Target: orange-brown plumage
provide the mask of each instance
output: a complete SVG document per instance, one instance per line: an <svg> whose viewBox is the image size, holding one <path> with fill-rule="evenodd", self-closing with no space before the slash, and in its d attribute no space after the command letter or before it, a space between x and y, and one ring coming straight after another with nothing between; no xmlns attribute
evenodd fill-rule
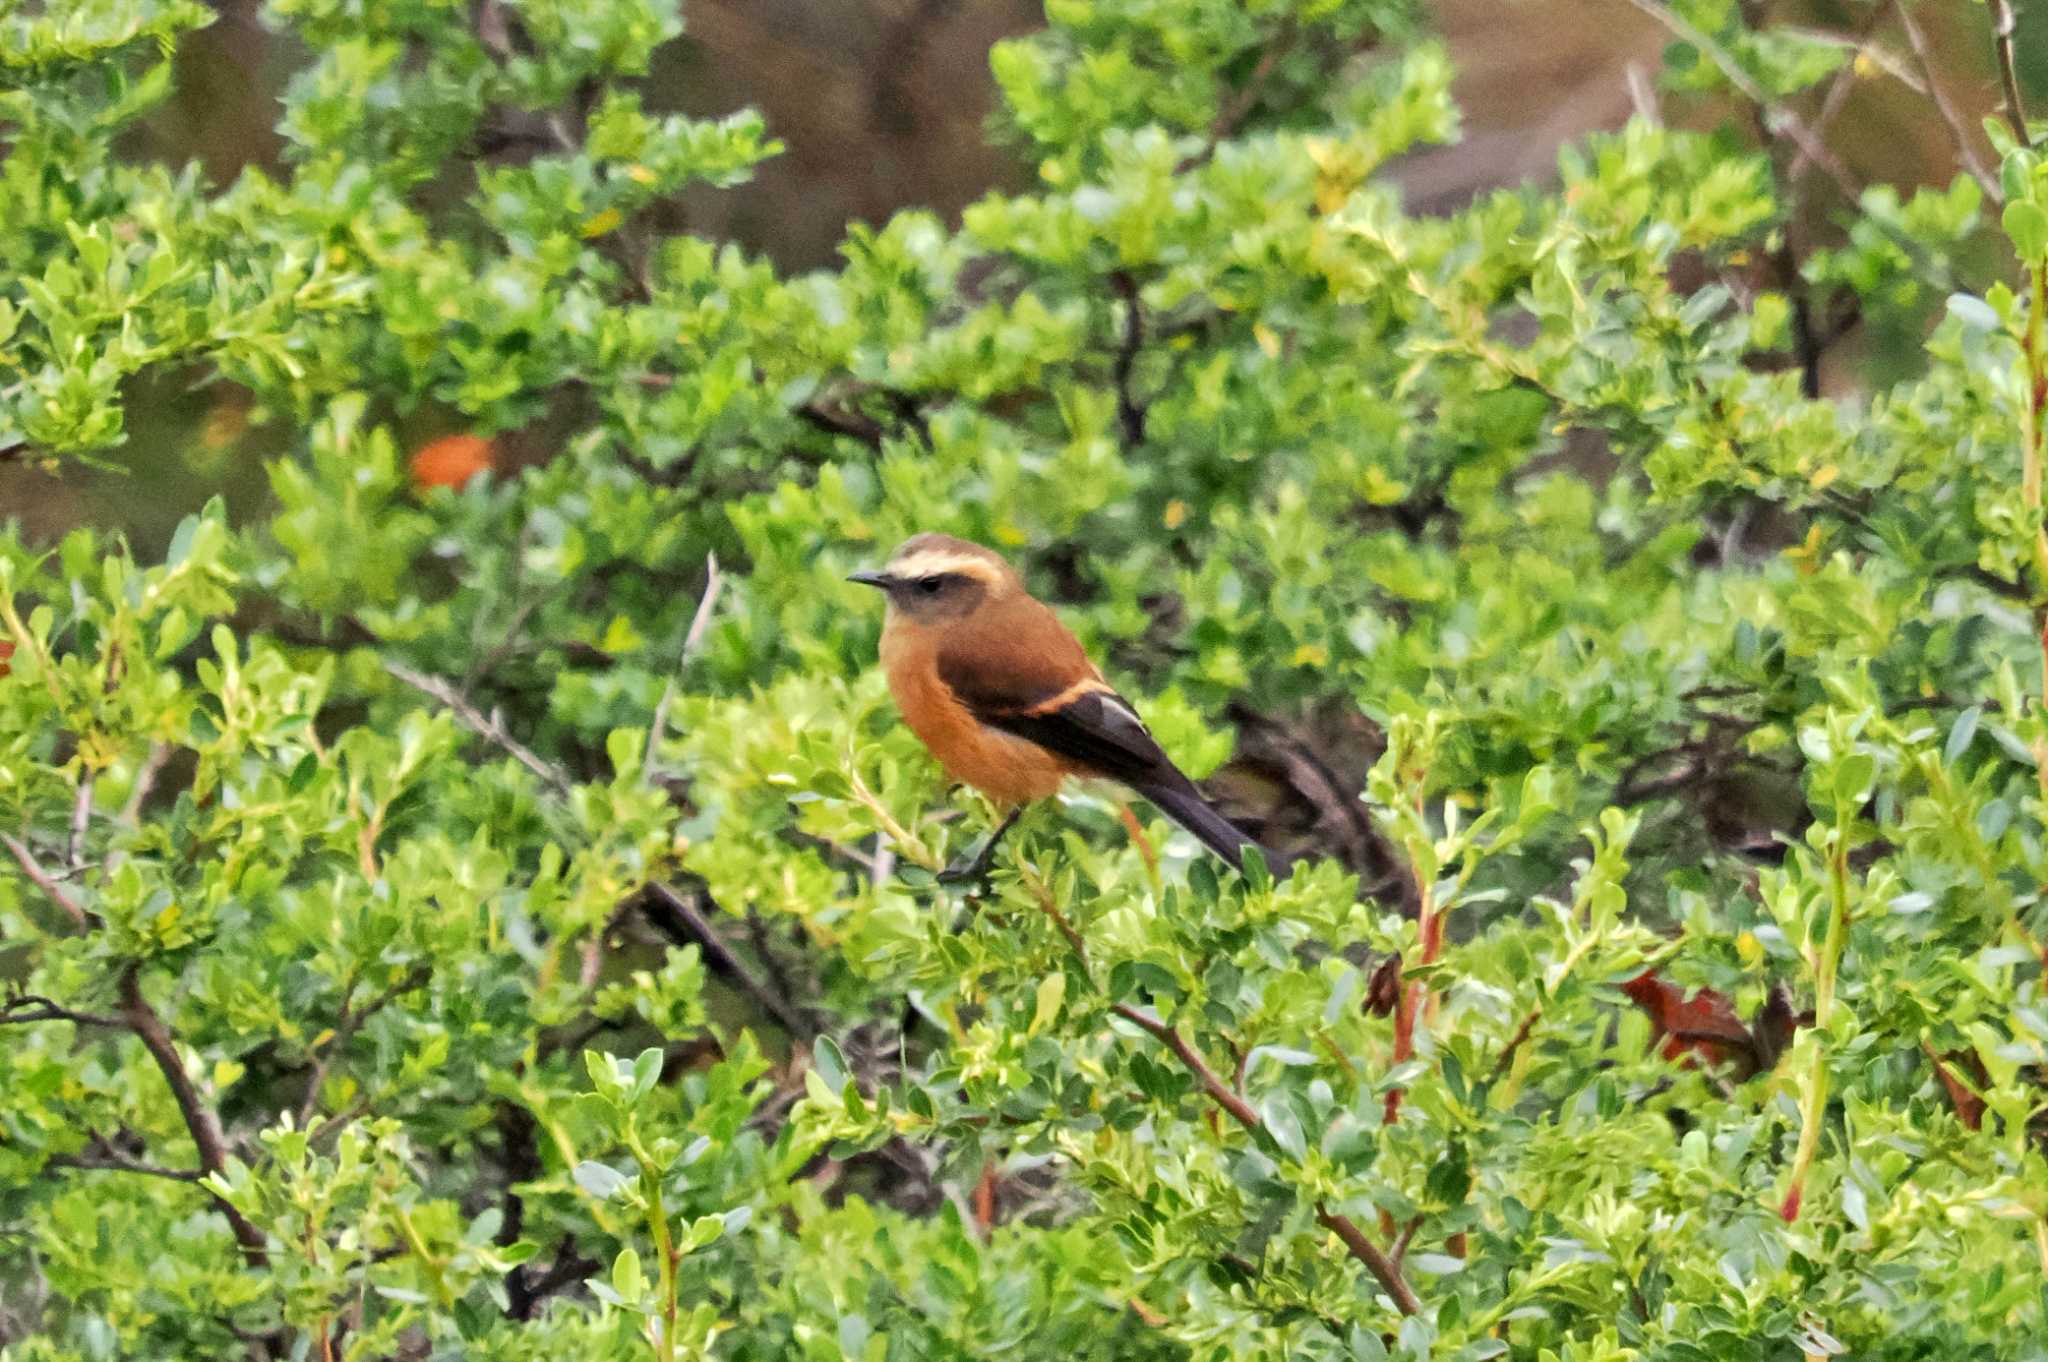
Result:
<svg viewBox="0 0 2048 1362"><path fill-rule="evenodd" d="M1143 794L1234 865L1249 838L1209 805L1154 741L1132 708L1108 685L1078 642L1050 609L1029 595L1015 571L990 549L948 536L923 533L900 545L883 571L855 574L854 579L882 588L890 598L880 651L890 690L906 722L953 778L972 786L1010 810L1054 794L1069 775L1115 778Z"/></svg>

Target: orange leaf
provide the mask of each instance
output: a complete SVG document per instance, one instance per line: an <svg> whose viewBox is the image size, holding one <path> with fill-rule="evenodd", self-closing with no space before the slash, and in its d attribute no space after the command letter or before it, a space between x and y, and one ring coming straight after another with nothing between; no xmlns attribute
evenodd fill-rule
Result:
<svg viewBox="0 0 2048 1362"><path fill-rule="evenodd" d="M414 485L419 488L441 487L460 488L476 476L494 467L496 449L493 440L472 434L455 434L436 439L423 446L411 457L410 470Z"/></svg>

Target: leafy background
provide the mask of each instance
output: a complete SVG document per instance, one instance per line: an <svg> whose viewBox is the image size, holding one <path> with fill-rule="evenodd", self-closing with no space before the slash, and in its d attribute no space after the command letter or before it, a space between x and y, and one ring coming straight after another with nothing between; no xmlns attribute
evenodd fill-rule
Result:
<svg viewBox="0 0 2048 1362"><path fill-rule="evenodd" d="M1614 3L1599 63L1541 6L1446 48L1435 13L1393 0L1065 0L1043 22L991 5L822 16L717 4L295 0L220 13L180 0L89 0L1 10L0 442L21 524L0 541L0 1347L6 1356L1236 1357L2039 1357L2048 1347L2042 680L2048 186L2019 98L2040 54L2002 5ZM1003 546L1068 617L1181 760L1305 871L1230 879L1149 813L1087 790L1032 815L987 892L942 891L929 873L987 822L896 725L872 666L879 619L844 573L927 527ZM994 35L990 132L944 77ZM776 95L716 52L774 53ZM1568 74L1537 95L1538 52Z"/></svg>

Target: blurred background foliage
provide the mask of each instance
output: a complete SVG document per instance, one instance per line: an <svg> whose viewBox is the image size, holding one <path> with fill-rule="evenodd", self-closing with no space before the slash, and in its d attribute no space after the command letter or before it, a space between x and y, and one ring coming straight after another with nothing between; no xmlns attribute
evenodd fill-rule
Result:
<svg viewBox="0 0 2048 1362"><path fill-rule="evenodd" d="M657 51L642 87L648 107L713 117L742 107L758 108L783 149L742 184L714 191L686 188L654 221L736 243L792 272L832 265L848 223L878 224L901 207L928 208L949 219L987 190L1028 185L1032 168L985 132L997 95L986 56L992 42L1035 31L1045 16L1035 0L706 0L689 11L686 31ZM1452 58L1463 133L1454 145L1413 150L1390 169L1417 210L1448 209L1489 188L1554 178L1557 148L1591 131L1616 128L1648 99L1670 33L1623 0L1432 0L1426 17ZM179 519L219 492L240 515L257 513L267 494L262 462L283 450L281 431L248 421L247 395L167 371L139 379L129 443L100 469L74 469L61 479L28 464L0 462L0 506L43 543L81 522L125 528L143 546L161 548ZM284 162L278 99L304 55L290 31L263 22L257 0L221 0L213 23L179 41L169 97L122 133L124 155L172 164L197 163L207 183L225 185L247 166L274 171ZM1958 168L1954 140L1930 100L1869 62L1836 103L1828 140L1864 179L1906 186L1947 182ZM1997 84L1982 5L1930 6L1919 22L1959 114L1973 122L1995 107ZM1919 348L1919 330L1903 326L1881 335L1858 329L1834 353L1826 378L1832 391L1897 377ZM1852 35L1891 22L1871 5L1786 0L1767 7L1771 21ZM2028 89L2048 90L2048 14L2035 5L2017 10L2019 75ZM462 427L460 414L429 408L408 417L410 444ZM513 458L546 458L547 436L513 432ZM1683 123L1710 124L1715 106L1679 100L1669 114ZM1818 236L1835 231L1828 204L1807 208Z"/></svg>

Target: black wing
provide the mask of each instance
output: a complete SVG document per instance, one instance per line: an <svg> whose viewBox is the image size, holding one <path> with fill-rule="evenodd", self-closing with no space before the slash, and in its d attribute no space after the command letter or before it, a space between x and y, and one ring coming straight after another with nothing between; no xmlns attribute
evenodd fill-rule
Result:
<svg viewBox="0 0 2048 1362"><path fill-rule="evenodd" d="M1112 691L1088 689L1053 708L976 712L976 717L989 726L1023 737L1086 767L1092 771L1134 785L1153 782L1179 774L1132 708Z"/></svg>

